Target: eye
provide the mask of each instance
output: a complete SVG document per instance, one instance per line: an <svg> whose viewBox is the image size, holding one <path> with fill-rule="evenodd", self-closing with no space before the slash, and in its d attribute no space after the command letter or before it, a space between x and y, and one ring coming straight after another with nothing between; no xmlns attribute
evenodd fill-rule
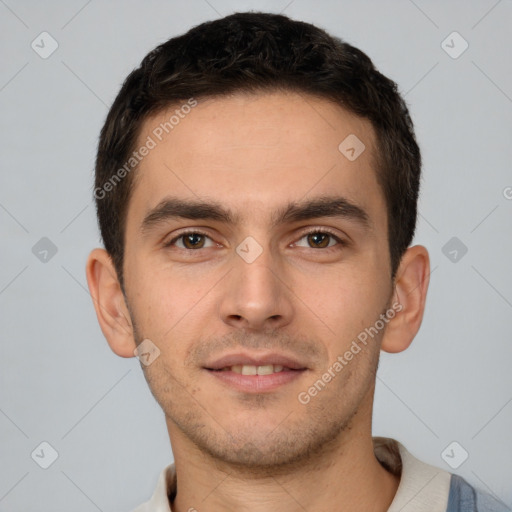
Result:
<svg viewBox="0 0 512 512"><path fill-rule="evenodd" d="M207 234L200 231L194 230L183 232L169 241L170 242L165 243L165 247L176 246L181 249L188 250L192 250L205 248L214 246L213 241ZM205 245L205 239L211 240L212 244L208 246ZM182 242L180 246L180 242Z"/></svg>
<svg viewBox="0 0 512 512"><path fill-rule="evenodd" d="M341 248L347 244L336 235L329 230L321 229L316 229L304 233L300 240L306 239L306 247L316 249L330 249L338 244ZM298 243L298 242L293 245L300 246L305 246Z"/></svg>
<svg viewBox="0 0 512 512"><path fill-rule="evenodd" d="M292 245L315 249L330 249L337 246L343 247L348 244L331 231L324 229L317 228L303 234L299 241ZM190 230L181 233L164 244L164 247L176 247L185 250L195 250L218 246L206 233L196 230ZM300 243L304 238L306 245ZM207 246L208 241L211 243Z"/></svg>

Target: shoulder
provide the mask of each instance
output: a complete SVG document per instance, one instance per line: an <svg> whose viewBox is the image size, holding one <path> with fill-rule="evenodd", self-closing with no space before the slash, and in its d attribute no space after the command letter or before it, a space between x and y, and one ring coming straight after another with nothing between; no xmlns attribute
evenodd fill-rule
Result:
<svg viewBox="0 0 512 512"><path fill-rule="evenodd" d="M387 512L404 512L409 509L418 512L512 512L503 502L473 486L460 476L440 468L425 463L414 456L399 442L391 438L373 437L375 455L380 462L389 472L400 476L400 483L393 501Z"/></svg>
<svg viewBox="0 0 512 512"><path fill-rule="evenodd" d="M156 487L150 500L140 505L130 512L172 512L170 504L170 500L176 494L176 473L174 463L172 463L164 468L159 475Z"/></svg>
<svg viewBox="0 0 512 512"><path fill-rule="evenodd" d="M511 512L511 509L501 502L490 495L474 487L459 475L452 474L450 484L447 512Z"/></svg>

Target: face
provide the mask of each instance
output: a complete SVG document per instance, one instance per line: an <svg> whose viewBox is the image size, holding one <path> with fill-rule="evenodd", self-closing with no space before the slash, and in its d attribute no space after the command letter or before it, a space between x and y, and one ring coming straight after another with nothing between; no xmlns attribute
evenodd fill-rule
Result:
<svg viewBox="0 0 512 512"><path fill-rule="evenodd" d="M139 141L141 145L150 137L157 144L141 162L127 214L124 269L126 296L137 344L148 338L161 353L149 366L142 365L149 387L165 413L172 442L178 439L221 461L248 466L274 467L294 463L320 450L329 440L341 438L356 421L370 423L372 395L383 329L353 350L351 359L344 356L365 329L374 326L391 305L392 295L385 200L377 183L374 161L375 137L371 124L324 100L292 93L263 93L202 100L176 123L171 132L157 139L155 129L170 118L175 108L146 120ZM339 144L354 134L366 146L356 159L357 152ZM345 362L339 369L340 356Z"/></svg>

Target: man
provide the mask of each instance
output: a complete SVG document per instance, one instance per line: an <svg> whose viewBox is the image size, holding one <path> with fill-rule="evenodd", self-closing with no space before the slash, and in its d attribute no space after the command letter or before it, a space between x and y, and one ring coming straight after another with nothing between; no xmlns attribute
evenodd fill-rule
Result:
<svg viewBox="0 0 512 512"><path fill-rule="evenodd" d="M199 26L155 48L127 78L108 115L100 137L96 167L95 198L105 248L92 251L87 264L87 278L101 328L112 350L121 357L138 356L150 389L164 412L175 461L163 470L152 499L136 511L371 511L466 511L503 510L496 501L475 491L464 479L418 461L396 440L372 437L371 424L374 390L380 350L399 353L409 346L421 325L430 274L428 251L421 245L409 247L415 232L421 160L408 111L393 82L378 72L364 53L313 26L273 14L239 13Z"/></svg>

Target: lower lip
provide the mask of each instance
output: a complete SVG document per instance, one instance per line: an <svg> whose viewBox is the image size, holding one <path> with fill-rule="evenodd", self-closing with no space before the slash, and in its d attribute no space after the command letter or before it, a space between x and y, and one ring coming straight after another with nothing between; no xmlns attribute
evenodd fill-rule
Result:
<svg viewBox="0 0 512 512"><path fill-rule="evenodd" d="M274 390L299 378L307 370L287 370L267 375L244 375L230 371L223 371L207 370L210 375L220 380L225 384L240 391L256 393L270 391Z"/></svg>

